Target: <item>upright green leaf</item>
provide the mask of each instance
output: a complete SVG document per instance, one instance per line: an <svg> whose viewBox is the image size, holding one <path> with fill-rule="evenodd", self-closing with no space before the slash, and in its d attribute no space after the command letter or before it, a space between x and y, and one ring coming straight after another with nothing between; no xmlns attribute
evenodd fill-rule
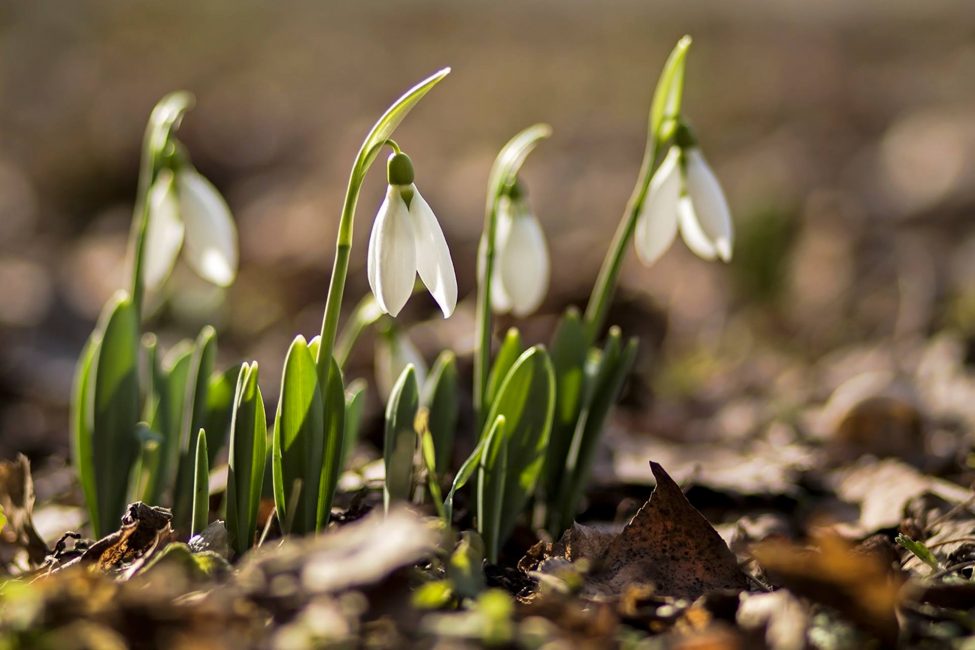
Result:
<svg viewBox="0 0 975 650"><path fill-rule="evenodd" d="M127 494L133 495L131 500L138 500L148 492L149 484L158 479L157 465L164 439L162 435L155 431L145 422L139 422L136 426L136 435L139 445L139 452L133 466L130 479L131 483Z"/></svg>
<svg viewBox="0 0 975 650"><path fill-rule="evenodd" d="M98 356L100 340L96 330L87 340L82 350L76 368L72 392L71 407L71 446L72 462L77 472L83 495L89 511L89 517L93 530L100 530L100 520L98 508L94 461L92 454L93 419L92 392L94 360Z"/></svg>
<svg viewBox="0 0 975 650"><path fill-rule="evenodd" d="M549 517L549 528L553 535L558 535L570 525L575 515L578 503L588 482L598 442L607 417L619 394L636 358L637 340L632 338L623 346L619 329L614 327L610 331L608 339L591 382L592 393L581 413L565 463L565 469L560 489L554 502L558 504Z"/></svg>
<svg viewBox="0 0 975 650"><path fill-rule="evenodd" d="M351 382L345 392L345 421L343 429L343 441L340 468L344 469L347 465L349 457L358 440L365 400L366 381L360 378Z"/></svg>
<svg viewBox="0 0 975 650"><path fill-rule="evenodd" d="M413 366L409 365L400 376L394 386L387 405L385 416L384 455L385 474L384 493L384 506L387 512L392 501L405 501L410 498L413 476L413 458L416 445L416 437L414 422L419 406L419 391Z"/></svg>
<svg viewBox="0 0 975 650"><path fill-rule="evenodd" d="M429 410L429 419L428 424L436 454L435 460L438 471L443 472L449 465L452 453L459 411L459 403L458 374L455 354L447 349L439 355L426 381L422 402Z"/></svg>
<svg viewBox="0 0 975 650"><path fill-rule="evenodd" d="M501 414L505 419L502 444L506 451L507 465L506 477L504 481L501 513L499 517L498 542L502 545L512 531L516 522L534 491L542 471L553 420L555 401L555 380L551 362L543 347L534 346L521 355L509 372L490 411L488 421L494 423ZM496 473L488 471L484 478L490 483L498 480ZM490 485L486 488L490 495L496 490L496 486ZM486 536L484 541L491 547Z"/></svg>
<svg viewBox="0 0 975 650"><path fill-rule="evenodd" d="M494 420L484 439L486 444L478 462L476 527L485 542L487 559L493 563L497 563L500 546L505 538L502 534L502 522L504 515L506 483L513 478L508 476L510 451L506 434L506 424L504 415L499 415Z"/></svg>
<svg viewBox="0 0 975 650"><path fill-rule="evenodd" d="M139 420L139 385L138 381L139 327L137 312L130 297L124 292L119 292L107 306L103 316L102 339L94 365L92 452L98 507L98 527L95 535L102 536L112 531L125 510L132 467L139 453L140 445L136 435L136 425Z"/></svg>
<svg viewBox="0 0 975 650"><path fill-rule="evenodd" d="M481 436L475 448L457 471L451 487L444 501L444 519L448 525L452 525L453 502L457 491L464 487L474 473L480 467L482 455L486 446L491 433L495 428L504 426L505 420L503 415L499 415L493 423L488 436Z"/></svg>
<svg viewBox="0 0 975 650"><path fill-rule="evenodd" d="M318 383L316 366L305 339L299 334L291 345L285 361L272 441L272 473L275 503L279 522L292 522L293 529L282 532L303 534L316 529L318 488L321 477L324 447L323 402ZM295 504L287 503L298 481L300 485ZM294 512L288 512L289 505L296 507Z"/></svg>
<svg viewBox="0 0 975 650"><path fill-rule="evenodd" d="M210 467L214 465L217 455L227 442L229 435L236 384L242 365L237 364L222 372L212 374L209 381L207 396L205 423L204 427L208 436L208 460Z"/></svg>
<svg viewBox="0 0 975 650"><path fill-rule="evenodd" d="M550 501L558 491L585 390L585 367L588 345L587 335L578 311L571 307L560 321L553 336L551 347L551 358L556 380L556 403L552 430L545 465L545 498Z"/></svg>
<svg viewBox="0 0 975 650"><path fill-rule="evenodd" d="M327 525L334 495L343 466L343 455L346 443L345 422L347 403L342 373L337 361L333 358L329 370L323 396L324 420L324 448L323 459L320 465L321 478L319 485L316 530L321 530Z"/></svg>
<svg viewBox="0 0 975 650"><path fill-rule="evenodd" d="M207 424L208 406L208 392L215 363L216 351L216 331L209 325L201 329L192 350L192 356L187 368L187 375L182 388L181 409L179 414L178 453L175 472L174 513L177 529L186 530L191 522L191 513L194 494L193 486L195 474L196 437L201 428L205 428Z"/></svg>
<svg viewBox="0 0 975 650"><path fill-rule="evenodd" d="M256 363L248 364L244 363L241 368L235 393L230 439L230 451L227 490L227 525L231 546L239 556L253 544L267 455L267 426L263 399L257 383L258 367Z"/></svg>
<svg viewBox="0 0 975 650"><path fill-rule="evenodd" d="M511 327L507 332L497 354L489 375L487 387L485 404L490 407L497 397L499 391L511 368L524 351L524 347L519 330Z"/></svg>
<svg viewBox="0 0 975 650"><path fill-rule="evenodd" d="M201 532L208 526L209 502L209 470L206 435L205 430L201 429L196 437L194 485L194 496L192 506L192 520L190 532L191 536Z"/></svg>
<svg viewBox="0 0 975 650"><path fill-rule="evenodd" d="M143 494L143 500L149 503L160 503L167 488L173 486L174 504L176 491L175 487L176 471L179 455L180 433L187 378L192 357L192 347L187 341L182 341L169 350L161 361L155 361L159 356L154 353L149 354L155 402L150 423L153 429L158 432L162 440L153 469L153 475ZM179 516L179 508L175 508L175 516Z"/></svg>

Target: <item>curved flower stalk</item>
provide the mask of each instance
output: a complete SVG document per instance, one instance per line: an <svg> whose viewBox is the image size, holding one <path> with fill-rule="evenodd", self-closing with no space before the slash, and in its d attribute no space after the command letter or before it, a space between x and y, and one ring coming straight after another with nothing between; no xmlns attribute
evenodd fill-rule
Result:
<svg viewBox="0 0 975 650"><path fill-rule="evenodd" d="M189 165L182 165L175 171L167 168L160 171L149 192L148 199L149 212L147 229L144 266L144 282L147 290L157 290L170 274L181 249L187 262L196 273L206 280L223 287L229 286L235 278L238 265L237 231L229 207L216 188L204 177Z"/></svg>
<svg viewBox="0 0 975 650"><path fill-rule="evenodd" d="M379 210L375 220L368 247L368 277L370 286L381 309L394 317L402 310L413 291L417 274L439 305L446 319L453 313L457 300L457 283L449 250L441 228L432 210L413 184L414 174L411 161L406 154L398 151L389 157L387 166L389 185L386 197Z"/></svg>
<svg viewBox="0 0 975 650"><path fill-rule="evenodd" d="M550 276L550 261L546 241L542 228L523 195L520 185L516 183L508 195L502 198L499 204L496 237L496 260L493 272L492 307L496 313L512 313L519 318L535 312L544 300L548 289Z"/></svg>
<svg viewBox="0 0 975 650"><path fill-rule="evenodd" d="M635 238L636 250L642 262L650 266L669 249L679 229L686 244L696 255L706 260L720 259L727 262L732 258L733 229L729 207L719 182L696 145L691 143L686 146L673 145L652 180L644 203L637 219ZM689 133L684 125L678 131ZM677 140L689 139L678 135Z"/></svg>

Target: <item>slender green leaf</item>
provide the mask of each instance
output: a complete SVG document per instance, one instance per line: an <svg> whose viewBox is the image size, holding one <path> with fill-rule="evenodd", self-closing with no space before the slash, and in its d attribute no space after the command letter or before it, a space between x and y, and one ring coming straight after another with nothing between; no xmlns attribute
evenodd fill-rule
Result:
<svg viewBox="0 0 975 650"><path fill-rule="evenodd" d="M321 477L324 446L323 402L318 383L316 366L305 339L299 334L291 345L285 361L272 439L272 473L274 497L279 522L293 522L294 530L284 529L284 533L304 534L316 530L318 486ZM298 481L301 485L295 504L287 501ZM294 513L287 509L292 505L297 509Z"/></svg>
<svg viewBox="0 0 975 650"><path fill-rule="evenodd" d="M115 524L125 511L132 467L138 457L140 446L136 434L136 425L140 417L138 372L139 342L139 330L138 315L131 299L125 292L120 292L108 305L103 315L102 338L94 368L93 420L92 453L99 514L97 536L103 536L115 529Z"/></svg>
<svg viewBox="0 0 975 650"><path fill-rule="evenodd" d="M194 491L194 497L192 507L192 520L190 532L191 536L201 532L208 526L209 504L209 470L206 435L204 429L200 429L196 437Z"/></svg>
<svg viewBox="0 0 975 650"><path fill-rule="evenodd" d="M345 393L345 421L343 431L343 440L340 467L342 470L347 466L349 457L358 440L365 401L367 383L362 379L356 379L350 383Z"/></svg>
<svg viewBox="0 0 975 650"><path fill-rule="evenodd" d="M160 503L166 490L172 485L174 505L177 497L176 473L179 456L180 429L187 382L192 354L192 347L187 341L182 341L169 350L162 360L152 364L153 359L158 359L154 346L150 348L150 355L153 395L156 402L152 410L151 427L162 436L161 447L153 469L153 475L143 494L143 500L149 503ZM174 507L174 514L179 520L180 508ZM184 513L185 519L188 524L188 513ZM176 524L181 531L187 529Z"/></svg>
<svg viewBox="0 0 975 650"><path fill-rule="evenodd" d="M136 426L136 435L139 445L139 452L133 467L131 477L131 483L128 493L136 496L133 498L138 499L140 495L146 494L148 485L158 479L158 473L156 469L164 440L163 436L154 430L145 422L139 422Z"/></svg>
<svg viewBox="0 0 975 650"><path fill-rule="evenodd" d="M427 486L434 504L439 516L446 521L446 512L442 503L443 499L436 463L436 453L435 444L427 421L422 428L418 428L418 432L422 459L427 473Z"/></svg>
<svg viewBox="0 0 975 650"><path fill-rule="evenodd" d="M480 465L482 456L489 436L482 436L472 452L461 466L456 474L451 487L444 502L444 519L448 524L452 524L453 503L456 492L463 488ZM499 415L494 422L489 433L499 426L504 427L504 415Z"/></svg>
<svg viewBox="0 0 975 650"><path fill-rule="evenodd" d="M478 532L484 540L488 560L493 563L497 562L499 550L504 538L501 531L505 498L505 489L508 478L510 448L506 439L506 423L503 414L493 419L494 424L487 432L484 450L479 459L478 470L476 523Z"/></svg>
<svg viewBox="0 0 975 650"><path fill-rule="evenodd" d="M176 461L174 497L174 517L177 529L184 531L190 527L192 505L194 493L196 437L200 429L207 427L208 405L208 393L215 363L216 351L216 331L210 326L205 326L199 334L192 349L191 358L187 366L186 377L182 387L180 402L178 437L178 455ZM174 386L173 391L179 390Z"/></svg>
<svg viewBox="0 0 975 650"><path fill-rule="evenodd" d="M217 455L224 446L229 437L236 383L242 366L238 364L229 368L222 373L218 372L211 375L207 392L206 423L204 427L208 436L208 461L211 467L214 466Z"/></svg>
<svg viewBox="0 0 975 650"><path fill-rule="evenodd" d="M408 365L395 384L386 408L385 421L384 450L385 479L384 488L384 506L387 512L392 501L405 501L409 499L412 487L413 471L413 457L416 444L416 436L414 424L419 405L419 393L414 366Z"/></svg>
<svg viewBox="0 0 975 650"><path fill-rule="evenodd" d="M926 564L934 571L940 571L941 567L937 559L927 546L923 542L917 541L903 534L898 534L894 541L913 554L913 555Z"/></svg>
<svg viewBox="0 0 975 650"><path fill-rule="evenodd" d="M267 455L267 428L265 410L262 395L257 383L258 367L256 363L248 364L244 363L241 368L235 395L230 437L230 452L227 491L227 525L231 546L239 556L253 544Z"/></svg>
<svg viewBox="0 0 975 650"><path fill-rule="evenodd" d="M502 545L512 531L516 522L534 491L542 471L554 414L555 398L555 380L551 362L543 347L534 346L521 355L509 372L490 411L488 421L494 423L499 415L505 416L503 443L508 464L503 489L502 511L499 518L498 543ZM500 475L488 470L484 479L492 483ZM489 550L491 541L485 537ZM487 491L493 494L496 487Z"/></svg>
<svg viewBox="0 0 975 650"><path fill-rule="evenodd" d="M637 340L632 338L623 346L619 329L614 327L610 331L608 339L591 384L593 388L591 397L581 413L566 460L566 465L561 487L557 494L556 506L549 521L550 532L557 535L570 526L580 500L588 482L598 442L606 419L619 394L636 358Z"/></svg>
<svg viewBox="0 0 975 650"><path fill-rule="evenodd" d="M553 336L550 352L556 380L556 405L551 436L547 452L545 471L545 501L552 501L560 486L567 456L581 407L585 389L585 368L588 345L588 338L578 310L570 308L560 321Z"/></svg>
<svg viewBox="0 0 975 650"><path fill-rule="evenodd" d="M651 138L659 141L662 134L661 130L668 119L675 119L680 115L682 99L686 59L687 53L692 42L690 36L684 36L679 40L666 61L657 84L651 106L649 121L649 134Z"/></svg>
<svg viewBox="0 0 975 650"><path fill-rule="evenodd" d="M100 530L94 460L92 456L93 418L92 394L94 359L98 356L100 340L97 331L90 336L82 350L76 368L72 392L71 409L71 443L72 462L77 472L85 501L88 507L90 520L93 530Z"/></svg>
<svg viewBox="0 0 975 650"><path fill-rule="evenodd" d="M321 531L327 524L330 516L331 506L343 465L342 460L343 450L346 443L345 434L346 398L341 370L333 356L330 365L323 397L324 419L324 457L320 467L321 475L319 490L316 528Z"/></svg>
<svg viewBox="0 0 975 650"><path fill-rule="evenodd" d="M448 467L452 454L459 412L459 403L458 374L455 354L448 350L439 355L426 381L422 402L429 410L429 420L428 424L436 452L435 464L441 474Z"/></svg>
<svg viewBox="0 0 975 650"><path fill-rule="evenodd" d="M509 328L495 358L488 380L485 403L489 408L494 403L503 382L506 378L511 368L525 350L518 328Z"/></svg>
<svg viewBox="0 0 975 650"><path fill-rule="evenodd" d="M322 395L318 385L318 373L304 337L299 335L292 343L285 361L281 381L281 392L275 417L271 453L271 465L274 488L274 501L279 522L293 522L294 529L282 531L302 534L314 531L318 507L318 485L321 475L325 430L323 422ZM301 488L293 505L287 501L296 482L300 482ZM287 509L292 505L296 508L294 513Z"/></svg>

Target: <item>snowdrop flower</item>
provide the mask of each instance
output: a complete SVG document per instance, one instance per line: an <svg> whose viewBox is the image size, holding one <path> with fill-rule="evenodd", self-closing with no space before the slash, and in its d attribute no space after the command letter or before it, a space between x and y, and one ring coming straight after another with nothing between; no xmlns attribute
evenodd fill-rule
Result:
<svg viewBox="0 0 975 650"><path fill-rule="evenodd" d="M221 195L211 183L191 167L182 167L176 173L166 168L159 173L148 193L149 214L146 237L144 264L144 282L148 290L157 289L169 275L182 248L187 262L199 276L219 286L229 286L235 278L238 265L237 231L229 208Z"/></svg>
<svg viewBox="0 0 975 650"><path fill-rule="evenodd" d="M651 181L645 201L636 223L635 242L638 255L645 264L650 265L666 252L672 243L679 229L686 244L695 254L706 260L720 259L727 262L732 258L733 229L730 212L725 196L717 179L685 127L678 127L677 144L673 145Z"/></svg>
<svg viewBox="0 0 975 650"><path fill-rule="evenodd" d="M370 287L382 311L396 317L412 294L417 273L447 318L453 313L457 300L457 284L449 249L436 217L413 183L414 175L411 160L403 152L390 155L387 168L389 185L386 197L377 214L368 246L368 278Z"/></svg>
<svg viewBox="0 0 975 650"><path fill-rule="evenodd" d="M542 303L548 290L550 270L550 262L544 234L536 217L532 214L519 186L515 184L509 194L502 198L499 205L495 247L496 251L492 277L491 291L492 307L498 313L512 312L515 316L522 317L534 312Z"/></svg>

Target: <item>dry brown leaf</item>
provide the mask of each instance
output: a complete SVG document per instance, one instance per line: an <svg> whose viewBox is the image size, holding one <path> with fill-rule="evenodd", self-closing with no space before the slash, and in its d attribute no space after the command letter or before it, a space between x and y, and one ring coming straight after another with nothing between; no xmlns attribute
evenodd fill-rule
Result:
<svg viewBox="0 0 975 650"><path fill-rule="evenodd" d="M859 506L859 516L855 521L843 521L839 531L845 536L860 537L885 529L897 528L904 516L905 505L913 498L929 492L938 496L953 504L962 503L973 495L971 491L953 483L923 474L913 467L895 459L878 460L866 459L856 465L838 472L833 477L836 495L845 502Z"/></svg>
<svg viewBox="0 0 975 650"><path fill-rule="evenodd" d="M165 508L149 506L141 502L136 502L128 505L119 530L104 537L93 544L80 558L80 565L92 565L99 570L109 572L137 567L153 550L162 546L160 542L171 538L173 532L171 526L172 512Z"/></svg>
<svg viewBox="0 0 975 650"><path fill-rule="evenodd" d="M29 561L35 566L43 563L49 551L46 545L35 529L32 520L32 513L35 499L34 486L31 474L29 461L25 455L19 453L15 461L0 461L0 504L7 519L7 523L0 534L0 540L26 551Z"/></svg>
<svg viewBox="0 0 975 650"><path fill-rule="evenodd" d="M593 577L592 588L604 595L621 593L627 585L634 583L652 583L661 594L682 598L694 599L710 591L726 589L743 590L748 586L747 579L739 568L735 557L709 522L689 503L679 487L658 463L651 461L650 467L658 483L650 498L619 535L609 545L601 563L603 569Z"/></svg>
<svg viewBox="0 0 975 650"><path fill-rule="evenodd" d="M902 579L891 572L885 564L873 554L857 552L854 548L835 535L824 535L817 539L817 548L805 547L782 541L765 542L755 546L751 551L773 580L796 594L832 608L851 621L874 635L888 646L896 642L899 628L896 613Z"/></svg>

